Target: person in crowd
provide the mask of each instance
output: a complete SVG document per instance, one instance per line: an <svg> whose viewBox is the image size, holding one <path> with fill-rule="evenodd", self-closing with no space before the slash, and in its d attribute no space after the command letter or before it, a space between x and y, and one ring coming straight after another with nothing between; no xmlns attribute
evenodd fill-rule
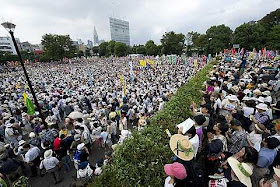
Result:
<svg viewBox="0 0 280 187"><path fill-rule="evenodd" d="M63 179L64 178L61 178L59 171L59 167L61 167L60 165L60 161L55 157L53 157L53 151L51 150L46 150L44 154L44 158L41 162L39 167L41 171L42 170L44 169L44 170L51 175L51 178L54 184L56 184L60 183Z"/></svg>

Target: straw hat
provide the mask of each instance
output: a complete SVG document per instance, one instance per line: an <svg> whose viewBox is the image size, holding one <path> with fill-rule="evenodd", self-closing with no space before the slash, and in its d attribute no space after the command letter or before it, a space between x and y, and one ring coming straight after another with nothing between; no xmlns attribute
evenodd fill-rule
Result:
<svg viewBox="0 0 280 187"><path fill-rule="evenodd" d="M44 154L44 158L46 159L52 157L53 152L50 148L49 150L46 150Z"/></svg>
<svg viewBox="0 0 280 187"><path fill-rule="evenodd" d="M193 147L190 141L184 136L180 134L174 134L170 139L170 143L169 141L170 147L171 149L176 156L185 161L189 161L193 159L194 155L194 152Z"/></svg>
<svg viewBox="0 0 280 187"><path fill-rule="evenodd" d="M256 95L261 95L263 93L258 89L256 89L252 92Z"/></svg>
<svg viewBox="0 0 280 187"><path fill-rule="evenodd" d="M253 173L252 167L246 163L240 163L236 158L232 157L229 157L227 161L235 174L241 183L248 187L252 187L252 185L250 177Z"/></svg>
<svg viewBox="0 0 280 187"><path fill-rule="evenodd" d="M275 167L273 167L273 168L275 175L278 175L276 176L280 178L280 169L279 169Z"/></svg>
<svg viewBox="0 0 280 187"><path fill-rule="evenodd" d="M255 108L266 111L268 110L268 106L266 104L262 103L261 103L255 106L257 107Z"/></svg>
<svg viewBox="0 0 280 187"><path fill-rule="evenodd" d="M255 128L260 132L263 133L265 129L266 129L264 125L260 124L254 124Z"/></svg>

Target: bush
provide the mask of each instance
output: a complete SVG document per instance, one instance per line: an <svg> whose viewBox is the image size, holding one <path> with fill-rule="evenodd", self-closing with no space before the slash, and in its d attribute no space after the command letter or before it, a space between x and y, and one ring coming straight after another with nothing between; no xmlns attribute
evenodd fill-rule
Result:
<svg viewBox="0 0 280 187"><path fill-rule="evenodd" d="M161 186L164 184L165 174L163 168L164 164L171 162L171 158L173 154L169 147L169 139L165 132L165 129L169 129L172 134L177 133L176 124L180 123L190 116L189 106L192 101L200 102L202 98L202 94L200 90L204 89L203 82L208 80L208 75L216 61L213 61L199 72L185 85L179 88L177 92L165 106L164 110L157 113L154 117L150 119L150 123L149 127L140 132L136 131L132 132L134 137L124 142L124 144L117 149L114 155L113 163L105 168L104 169L102 174L88 186L108 186L112 187L127 186Z"/></svg>

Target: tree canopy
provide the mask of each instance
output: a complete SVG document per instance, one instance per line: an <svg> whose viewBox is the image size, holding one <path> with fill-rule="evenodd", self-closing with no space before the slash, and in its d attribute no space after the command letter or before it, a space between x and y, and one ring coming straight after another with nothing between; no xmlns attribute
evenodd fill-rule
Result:
<svg viewBox="0 0 280 187"><path fill-rule="evenodd" d="M63 35L49 34L45 34L42 38L41 44L42 42L44 52L44 56L50 59L57 60L59 60L65 57L71 58L75 56L75 54L77 51L76 47L73 45L73 41L71 39L69 35Z"/></svg>
<svg viewBox="0 0 280 187"><path fill-rule="evenodd" d="M162 48L162 53L166 54L174 54L181 55L185 46L185 37L182 33L178 34L177 35L174 31L170 31L172 32L165 33L162 38L161 40Z"/></svg>

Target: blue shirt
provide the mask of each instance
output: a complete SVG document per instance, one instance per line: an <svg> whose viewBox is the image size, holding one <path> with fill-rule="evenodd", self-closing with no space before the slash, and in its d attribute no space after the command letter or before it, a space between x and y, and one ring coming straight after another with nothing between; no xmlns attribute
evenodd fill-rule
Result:
<svg viewBox="0 0 280 187"><path fill-rule="evenodd" d="M257 165L262 168L266 168L270 166L273 162L277 154L277 151L275 149L261 148L259 154L258 161Z"/></svg>

